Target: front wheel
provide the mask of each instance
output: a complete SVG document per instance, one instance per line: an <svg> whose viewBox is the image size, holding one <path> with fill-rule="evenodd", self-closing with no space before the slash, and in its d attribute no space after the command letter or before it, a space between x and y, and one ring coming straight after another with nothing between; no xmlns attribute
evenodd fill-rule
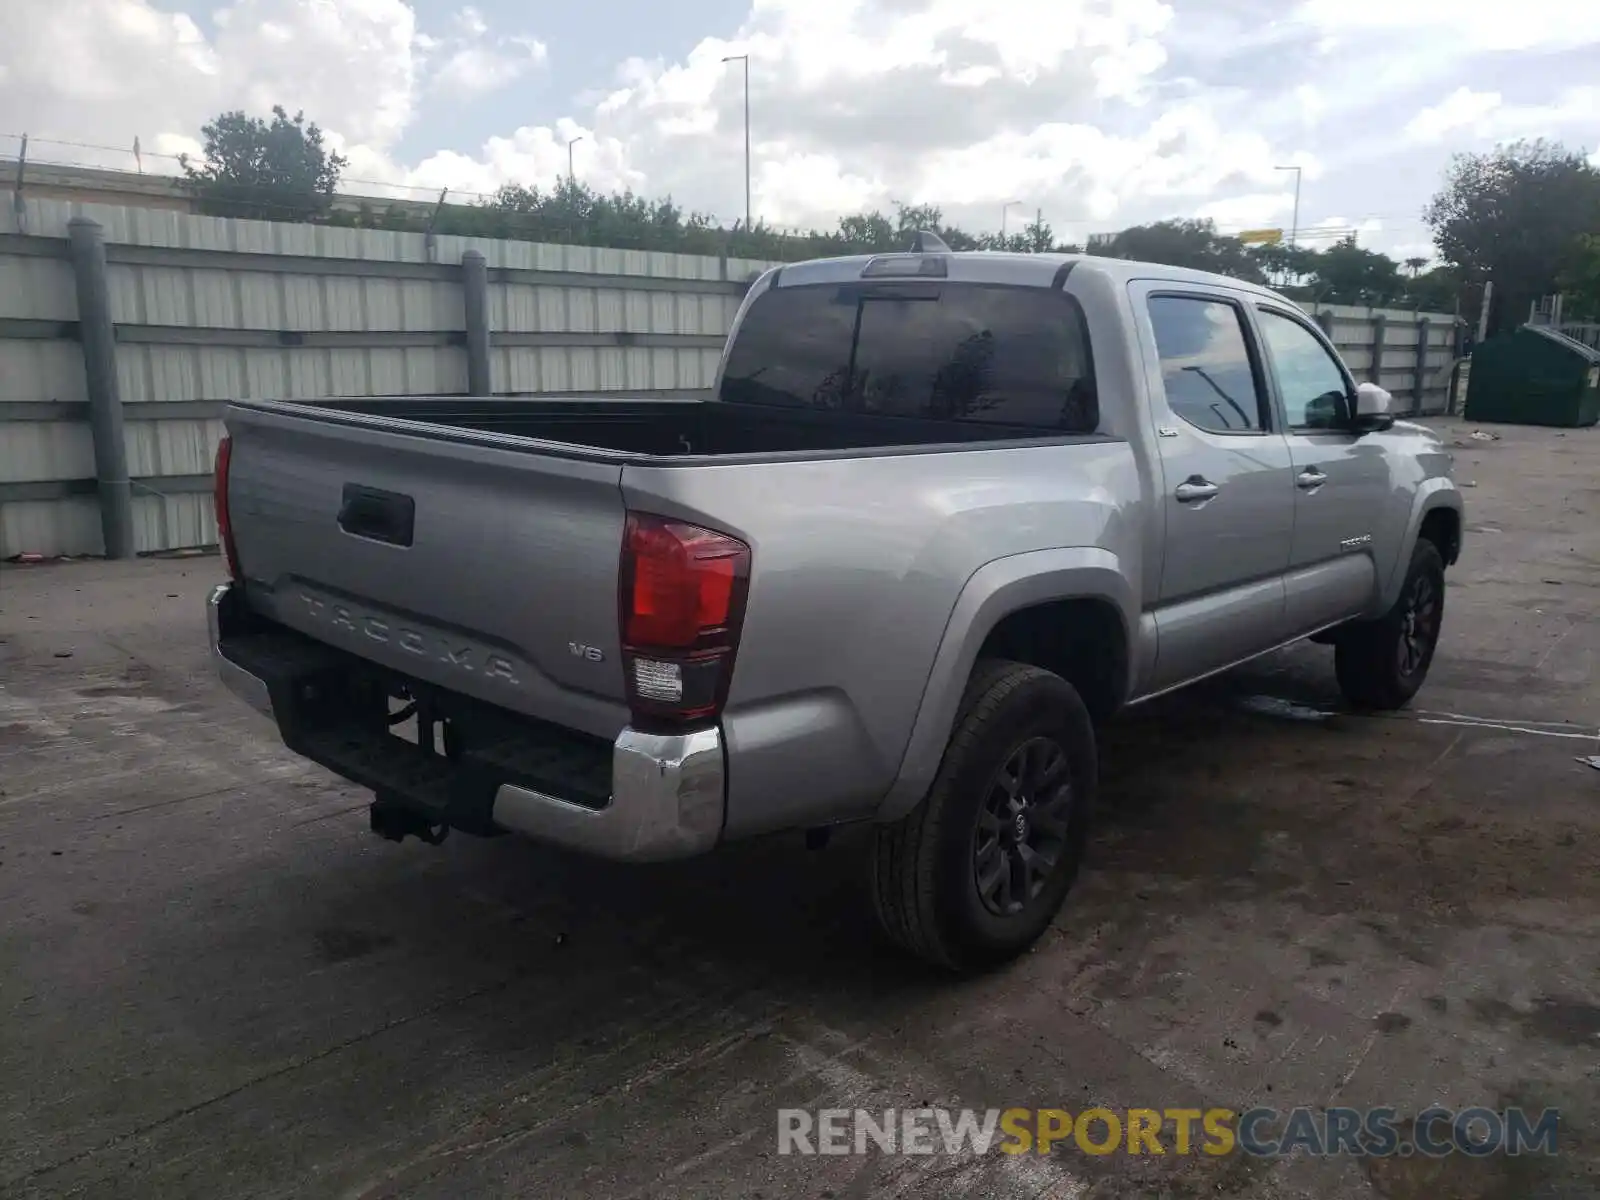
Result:
<svg viewBox="0 0 1600 1200"><path fill-rule="evenodd" d="M1344 694L1354 705L1375 710L1396 710L1407 704L1422 686L1432 662L1442 626L1445 586L1443 558L1433 541L1418 540L1397 602L1384 617L1342 630L1335 649L1336 676Z"/></svg>
<svg viewBox="0 0 1600 1200"><path fill-rule="evenodd" d="M945 756L927 798L903 820L877 829L872 892L879 923L890 939L928 962L957 971L977 970L1012 959L1038 940L1059 910L1076 877L1084 851L1096 784L1096 750L1091 717L1075 689L1059 676L1026 664L991 660L980 664L968 685Z"/></svg>

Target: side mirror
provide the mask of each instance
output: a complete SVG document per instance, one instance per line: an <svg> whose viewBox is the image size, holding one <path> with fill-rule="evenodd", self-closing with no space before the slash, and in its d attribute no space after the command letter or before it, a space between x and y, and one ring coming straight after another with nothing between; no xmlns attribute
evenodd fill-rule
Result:
<svg viewBox="0 0 1600 1200"><path fill-rule="evenodd" d="M1363 381L1356 389L1353 425L1357 433L1377 432L1391 428L1396 420L1393 413L1394 403L1392 394L1377 384Z"/></svg>

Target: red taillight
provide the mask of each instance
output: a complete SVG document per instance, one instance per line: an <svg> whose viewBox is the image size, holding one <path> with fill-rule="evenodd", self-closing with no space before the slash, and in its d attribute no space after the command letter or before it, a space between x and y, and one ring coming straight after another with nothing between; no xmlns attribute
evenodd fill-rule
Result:
<svg viewBox="0 0 1600 1200"><path fill-rule="evenodd" d="M214 485L214 506L219 538L226 560L230 577L237 582L242 582L243 578L240 568L231 525L228 491L229 475L231 460L231 437L225 433L219 441L215 458Z"/></svg>
<svg viewBox="0 0 1600 1200"><path fill-rule="evenodd" d="M684 522L647 514L629 513L625 529L621 573L621 627L629 705L637 715L683 720L716 716L725 697L741 625L751 557L749 546L736 538Z"/></svg>

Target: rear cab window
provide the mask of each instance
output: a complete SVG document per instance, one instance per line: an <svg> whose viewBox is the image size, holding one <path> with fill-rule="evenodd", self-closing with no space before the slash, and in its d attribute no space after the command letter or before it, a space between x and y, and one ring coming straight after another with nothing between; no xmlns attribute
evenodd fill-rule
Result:
<svg viewBox="0 0 1600 1200"><path fill-rule="evenodd" d="M1270 427L1264 393L1260 387L1249 346L1244 315L1232 301L1203 296L1157 294L1148 299L1148 311L1160 361L1166 403L1173 414L1195 428L1214 434L1259 435Z"/></svg>
<svg viewBox="0 0 1600 1200"><path fill-rule="evenodd" d="M737 332L725 366L719 399L728 402L991 424L1055 434L1097 432L1099 409L1086 325L1077 301L1056 288L942 282L852 283L775 287L754 300Z"/></svg>

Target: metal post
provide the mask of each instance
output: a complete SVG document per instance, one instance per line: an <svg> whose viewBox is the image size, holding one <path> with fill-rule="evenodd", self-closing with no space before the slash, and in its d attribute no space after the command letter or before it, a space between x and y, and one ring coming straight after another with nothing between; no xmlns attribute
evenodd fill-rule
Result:
<svg viewBox="0 0 1600 1200"><path fill-rule="evenodd" d="M746 205L745 223L747 232L752 228L752 203L751 198L752 176L750 127L750 99L749 58L747 53L744 57L744 118Z"/></svg>
<svg viewBox="0 0 1600 1200"><path fill-rule="evenodd" d="M23 190L28 140L28 136L25 132L21 137L15 180L12 195L12 205L19 232L25 233L27 229L27 214Z"/></svg>
<svg viewBox="0 0 1600 1200"><path fill-rule="evenodd" d="M1010 207L1021 206L1022 202L1020 200L1005 203L1002 208L1002 217L1000 229L1000 249L1007 249L1007 220Z"/></svg>
<svg viewBox="0 0 1600 1200"><path fill-rule="evenodd" d="M1296 176L1295 195L1292 217L1290 244L1291 249L1297 248L1298 223L1299 219L1301 186L1303 173L1301 168L1297 167L1295 171Z"/></svg>
<svg viewBox="0 0 1600 1200"><path fill-rule="evenodd" d="M69 221L69 239L76 286L80 346L84 362L105 554L108 559L126 559L134 555L133 521L122 408L116 366L116 342L110 307L103 228L92 219L77 217Z"/></svg>
<svg viewBox="0 0 1600 1200"><path fill-rule="evenodd" d="M1426 318L1418 318L1417 326L1416 360L1413 381L1413 392L1416 410L1419 414L1423 412L1423 406L1430 324Z"/></svg>
<svg viewBox="0 0 1600 1200"><path fill-rule="evenodd" d="M1277 166L1274 170L1285 171L1293 171L1296 176L1294 205L1289 243L1291 249L1296 248L1300 205L1300 197L1303 168L1298 166Z"/></svg>
<svg viewBox="0 0 1600 1200"><path fill-rule="evenodd" d="M1486 337L1490 317L1493 289L1493 280L1485 281L1482 297L1476 340L1480 344Z"/></svg>
<svg viewBox="0 0 1600 1200"><path fill-rule="evenodd" d="M486 261L482 252L469 248L463 253L461 263L466 335L468 394L475 396L492 396L489 347L488 290Z"/></svg>
<svg viewBox="0 0 1600 1200"><path fill-rule="evenodd" d="M742 61L744 74L744 96L745 184L746 199L744 228L749 231L752 225L751 180L752 176L750 126L750 93L749 54L723 56L722 62Z"/></svg>
<svg viewBox="0 0 1600 1200"><path fill-rule="evenodd" d="M569 168L568 177L569 183L575 183L574 157L573 148L577 142L584 140L584 134L569 140L567 144L569 163Z"/></svg>
<svg viewBox="0 0 1600 1200"><path fill-rule="evenodd" d="M1381 376L1387 320L1385 314L1379 313L1371 317L1372 343L1372 359L1369 371L1369 378L1372 383L1382 386Z"/></svg>

